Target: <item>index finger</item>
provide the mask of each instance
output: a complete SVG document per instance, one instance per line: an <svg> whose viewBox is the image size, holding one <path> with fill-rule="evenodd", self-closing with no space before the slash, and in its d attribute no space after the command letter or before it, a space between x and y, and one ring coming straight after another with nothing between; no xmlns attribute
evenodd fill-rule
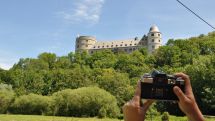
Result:
<svg viewBox="0 0 215 121"><path fill-rule="evenodd" d="M176 73L175 76L177 77L181 77L185 82L185 94L191 94L192 93L192 89L189 76L183 73Z"/></svg>
<svg viewBox="0 0 215 121"><path fill-rule="evenodd" d="M132 101L136 104L140 105L141 95L141 81L138 81L137 85L134 96L132 99Z"/></svg>

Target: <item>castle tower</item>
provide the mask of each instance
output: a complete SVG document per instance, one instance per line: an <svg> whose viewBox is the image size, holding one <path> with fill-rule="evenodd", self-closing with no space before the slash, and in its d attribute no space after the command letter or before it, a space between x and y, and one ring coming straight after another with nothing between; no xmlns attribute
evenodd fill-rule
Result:
<svg viewBox="0 0 215 121"><path fill-rule="evenodd" d="M147 44L148 48L148 52L151 53L156 49L157 49L161 46L162 40L162 35L157 26L153 25L150 29L148 35L148 46Z"/></svg>
<svg viewBox="0 0 215 121"><path fill-rule="evenodd" d="M93 47L93 46L96 42L96 38L92 36L78 36L76 39L76 46L75 50L77 51L81 51L86 50L87 51Z"/></svg>

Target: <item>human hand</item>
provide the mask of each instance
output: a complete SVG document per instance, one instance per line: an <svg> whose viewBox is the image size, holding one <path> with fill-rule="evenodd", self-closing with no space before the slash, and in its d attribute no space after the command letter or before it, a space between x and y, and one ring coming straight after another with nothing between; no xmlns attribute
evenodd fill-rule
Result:
<svg viewBox="0 0 215 121"><path fill-rule="evenodd" d="M180 108L187 116L190 120L191 121L204 121L204 118L195 100L195 99L192 89L190 81L189 76L183 73L178 73L174 75L177 77L181 77L185 82L185 93L183 93L181 89L179 87L175 86L173 89L174 93L176 94L179 99L179 102L178 103Z"/></svg>
<svg viewBox="0 0 215 121"><path fill-rule="evenodd" d="M141 98L141 82L139 81L137 85L137 86L134 96L131 101L127 102L123 107L124 120L127 121L144 121L145 119L145 115L149 107L154 101L152 100L146 100L142 105Z"/></svg>

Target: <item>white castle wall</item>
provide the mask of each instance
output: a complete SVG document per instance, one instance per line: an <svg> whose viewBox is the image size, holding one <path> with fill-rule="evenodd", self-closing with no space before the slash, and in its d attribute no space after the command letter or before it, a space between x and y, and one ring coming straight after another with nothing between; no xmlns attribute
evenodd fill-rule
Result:
<svg viewBox="0 0 215 121"><path fill-rule="evenodd" d="M135 50L139 48L145 47L147 48L149 53L151 53L156 49L160 47L162 42L162 36L157 26L152 26L149 31L148 36L144 35L142 38L138 38L136 37L131 39L121 40L105 41L101 41L97 42L95 37L91 36L80 36L76 38L76 51L82 51L84 50L90 53L94 53L92 52L97 51L104 49L110 49L114 51L124 51L128 53L130 53Z"/></svg>

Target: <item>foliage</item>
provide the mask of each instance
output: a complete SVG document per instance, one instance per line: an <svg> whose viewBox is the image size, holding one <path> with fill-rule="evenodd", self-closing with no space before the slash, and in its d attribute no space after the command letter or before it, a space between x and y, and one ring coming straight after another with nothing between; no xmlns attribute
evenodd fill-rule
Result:
<svg viewBox="0 0 215 121"><path fill-rule="evenodd" d="M132 95L133 95L134 90L132 86L129 86L130 82L130 81L127 74L123 73L119 73L112 69L104 69L100 70L96 70L100 72L100 74L97 73L96 81L99 85L99 87L106 90L116 97L118 101L119 106L121 107L126 101L130 100Z"/></svg>
<svg viewBox="0 0 215 121"><path fill-rule="evenodd" d="M10 112L16 114L32 114L36 115L35 114L39 115L51 112L49 108L52 100L50 97L44 96L34 94L30 94L28 95L23 95L19 97L16 98L14 102L11 106L10 108Z"/></svg>
<svg viewBox="0 0 215 121"><path fill-rule="evenodd" d="M163 120L161 121L169 121L169 117L170 117L168 112L164 112L162 115L161 119Z"/></svg>
<svg viewBox="0 0 215 121"><path fill-rule="evenodd" d="M160 116L160 114L157 110L156 105L156 103L153 103L149 108L147 112L146 113L146 118L149 119L153 118L154 117Z"/></svg>
<svg viewBox="0 0 215 121"><path fill-rule="evenodd" d="M12 86L10 85L2 84L1 82L0 87L0 106L1 106L0 110L0 114L5 113L7 112L8 108L11 104L15 96L15 94L13 90L12 91Z"/></svg>
<svg viewBox="0 0 215 121"><path fill-rule="evenodd" d="M119 114L119 109L117 105L117 102L114 96L104 90L101 89L97 87L82 87L84 88L74 89L75 90L68 89L57 92L53 94L54 103L53 104L55 112L54 113L55 115L66 116L85 116L92 117L96 116L103 117L117 117Z"/></svg>

